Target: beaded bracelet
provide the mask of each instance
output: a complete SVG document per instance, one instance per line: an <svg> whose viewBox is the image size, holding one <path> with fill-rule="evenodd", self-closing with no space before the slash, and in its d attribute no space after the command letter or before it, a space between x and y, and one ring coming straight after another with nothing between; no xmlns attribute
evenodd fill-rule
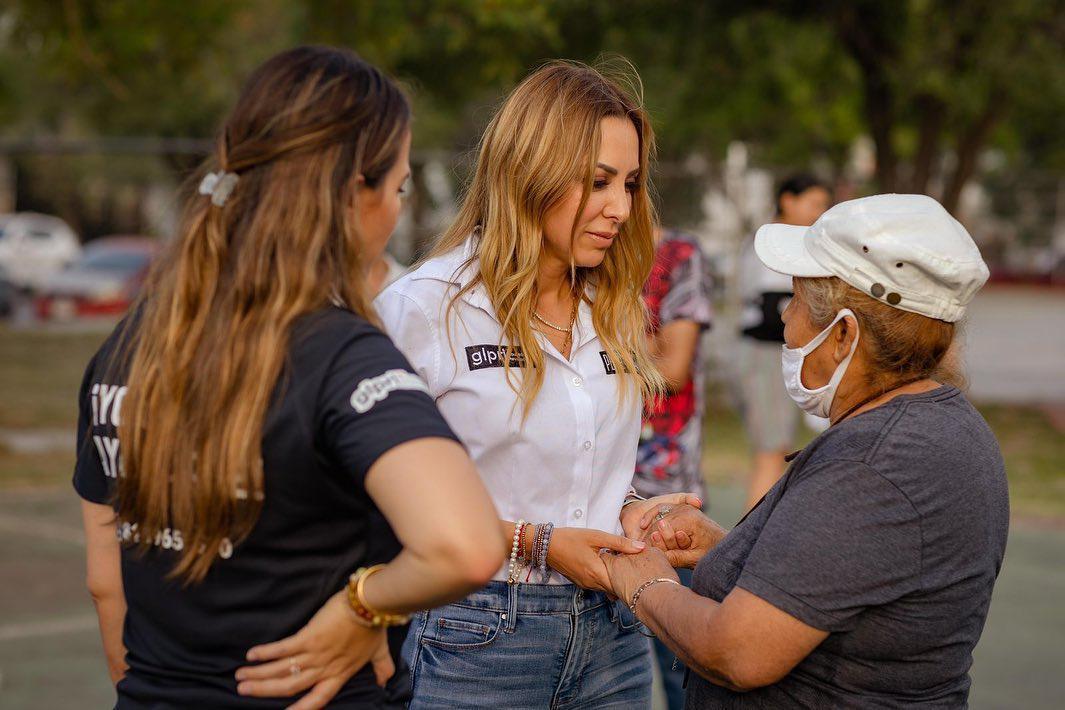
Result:
<svg viewBox="0 0 1065 710"><path fill-rule="evenodd" d="M518 550L523 528L527 523L521 518L516 525L514 530L508 568L507 579L508 584L513 584L518 583L518 573L522 565L518 562Z"/></svg>
<svg viewBox="0 0 1065 710"><path fill-rule="evenodd" d="M554 526L552 522L549 522L544 525L544 529L538 557L536 561L541 577L541 584L547 584L550 574L547 567L547 560L550 541Z"/></svg>
<svg viewBox="0 0 1065 710"><path fill-rule="evenodd" d="M529 525L528 523L522 523L518 526L520 530L518 545L518 560L525 562L529 559L526 555L525 548L526 536L526 532Z"/></svg>
<svg viewBox="0 0 1065 710"><path fill-rule="evenodd" d="M536 533L533 537L533 549L529 550L529 563L535 567L537 562L540 558L540 547L543 543L543 523L538 523L536 527Z"/></svg>

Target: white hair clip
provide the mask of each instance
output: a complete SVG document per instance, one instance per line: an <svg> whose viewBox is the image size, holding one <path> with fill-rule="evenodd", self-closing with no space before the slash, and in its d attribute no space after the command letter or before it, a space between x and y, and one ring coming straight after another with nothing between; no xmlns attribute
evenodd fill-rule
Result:
<svg viewBox="0 0 1065 710"><path fill-rule="evenodd" d="M198 190L199 194L206 195L210 195L212 204L219 207L223 206L235 187L239 179L237 174L221 171L213 173L209 173L205 175L199 186Z"/></svg>

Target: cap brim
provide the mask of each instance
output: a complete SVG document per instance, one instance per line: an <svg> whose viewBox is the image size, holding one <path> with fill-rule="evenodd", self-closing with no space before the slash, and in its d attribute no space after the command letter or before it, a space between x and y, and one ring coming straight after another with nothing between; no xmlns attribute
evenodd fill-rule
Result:
<svg viewBox="0 0 1065 710"><path fill-rule="evenodd" d="M755 251L760 260L770 269L785 275L800 277L827 277L833 274L812 258L805 247L809 227L772 223L761 226L755 236Z"/></svg>

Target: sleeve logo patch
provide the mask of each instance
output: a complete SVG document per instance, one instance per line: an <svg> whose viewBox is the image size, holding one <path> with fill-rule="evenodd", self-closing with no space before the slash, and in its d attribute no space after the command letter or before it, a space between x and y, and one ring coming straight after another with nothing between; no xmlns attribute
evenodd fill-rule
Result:
<svg viewBox="0 0 1065 710"><path fill-rule="evenodd" d="M484 344L482 345L474 345L465 347L469 370L473 371L488 368L504 368L509 355L509 367L527 367L526 359L520 346L509 347L504 345L494 345Z"/></svg>
<svg viewBox="0 0 1065 710"><path fill-rule="evenodd" d="M414 374L401 369L392 369L378 376L362 380L351 395L350 404L356 412L363 414L373 408L375 404L386 399L391 392L398 390L420 391L430 395L429 387L421 378Z"/></svg>

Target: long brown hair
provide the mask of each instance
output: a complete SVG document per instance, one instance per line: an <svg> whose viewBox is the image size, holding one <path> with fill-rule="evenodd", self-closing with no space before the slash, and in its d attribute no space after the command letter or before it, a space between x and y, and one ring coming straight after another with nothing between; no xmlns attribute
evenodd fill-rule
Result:
<svg viewBox="0 0 1065 710"><path fill-rule="evenodd" d="M282 371L292 326L299 317L338 301L370 320L375 320L363 283L353 208L357 174L372 188L396 161L411 117L408 101L388 77L349 51L326 47L299 47L274 56L253 73L220 133L216 151L193 184L210 168L238 174L239 182L223 206L213 205L210 197L193 193L186 201L179 236L146 287L135 326L130 329L128 390L119 428L124 472L118 481L117 513L120 520L137 523L141 544L146 546L165 528L181 530L184 544L172 574L191 582L202 580L222 546L243 539L256 524L263 502L261 437L265 416Z"/></svg>
<svg viewBox="0 0 1065 710"><path fill-rule="evenodd" d="M485 288L502 327L504 344L520 346L529 366L521 370L520 385L506 360L507 379L518 393L526 415L544 380L544 356L531 327L536 298L536 280L546 214L577 183L583 185L582 199L573 223L586 206L593 184L602 119L616 117L632 122L639 138L640 170L630 215L601 264L593 269L571 267L576 294L584 294L586 284L594 284L593 324L603 346L620 373L619 384L634 382L646 398L662 390L662 380L648 353L645 340L646 316L641 291L654 259L654 210L650 197L650 163L654 154L654 134L642 103L641 83L632 65L622 60L595 68L577 62L553 61L534 71L513 90L488 125L481 140L476 170L456 219L436 243L430 256L438 256L457 248L478 229L480 233L473 259L479 259L479 272L455 298L480 284Z"/></svg>

